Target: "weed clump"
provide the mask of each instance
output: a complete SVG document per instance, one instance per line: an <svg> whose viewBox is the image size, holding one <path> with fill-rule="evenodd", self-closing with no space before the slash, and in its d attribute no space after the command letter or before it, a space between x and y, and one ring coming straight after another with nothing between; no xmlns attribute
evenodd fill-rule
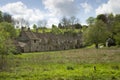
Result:
<svg viewBox="0 0 120 80"><path fill-rule="evenodd" d="M119 66L115 65L117 66L112 66L111 65L112 69L117 70L119 70Z"/></svg>
<svg viewBox="0 0 120 80"><path fill-rule="evenodd" d="M73 70L75 69L71 66L67 66L67 70Z"/></svg>
<svg viewBox="0 0 120 80"><path fill-rule="evenodd" d="M118 79L114 76L113 75L111 80L116 80Z"/></svg>

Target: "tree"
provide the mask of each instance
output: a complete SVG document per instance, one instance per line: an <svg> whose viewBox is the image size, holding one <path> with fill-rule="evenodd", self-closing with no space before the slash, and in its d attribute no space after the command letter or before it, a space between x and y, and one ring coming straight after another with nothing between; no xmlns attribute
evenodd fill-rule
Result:
<svg viewBox="0 0 120 80"><path fill-rule="evenodd" d="M14 25L15 25L19 28L20 27L29 27L29 22L23 18L17 18L19 19L14 19L14 23L13 21Z"/></svg>
<svg viewBox="0 0 120 80"><path fill-rule="evenodd" d="M91 44L95 44L95 47L98 48L99 43L105 43L105 42L108 37L108 34L106 26L107 28L107 26L103 21L99 20L94 23L96 24L94 24L87 28L87 29L84 33L84 39L87 44L90 43Z"/></svg>
<svg viewBox="0 0 120 80"><path fill-rule="evenodd" d="M13 20L11 15L7 13L3 13L3 21L5 22L12 23L13 21Z"/></svg>
<svg viewBox="0 0 120 80"><path fill-rule="evenodd" d="M81 26L79 25L78 27L79 21L79 19L74 16L73 16L69 18L65 17L63 17L58 25L59 28L67 28L65 29L72 28L76 28L77 26L77 28Z"/></svg>
<svg viewBox="0 0 120 80"><path fill-rule="evenodd" d="M61 34L63 32L58 28L57 27L57 26L53 24L52 27L51 33L52 32L54 34Z"/></svg>
<svg viewBox="0 0 120 80"><path fill-rule="evenodd" d="M70 20L68 18L64 17L60 20L62 21L60 22L63 27L64 28L68 28L70 25Z"/></svg>
<svg viewBox="0 0 120 80"><path fill-rule="evenodd" d="M16 35L16 31L14 27L11 23L3 22L1 24L0 22L0 27L4 29L4 31L8 32L10 37L10 38L14 38L18 35Z"/></svg>
<svg viewBox="0 0 120 80"><path fill-rule="evenodd" d="M53 24L52 23L52 28L57 28L57 26Z"/></svg>
<svg viewBox="0 0 120 80"><path fill-rule="evenodd" d="M74 16L70 17L70 23L71 25L78 24L79 23L79 19Z"/></svg>
<svg viewBox="0 0 120 80"><path fill-rule="evenodd" d="M108 30L110 34L110 36L114 41L115 39L116 44L119 45L120 45L120 14L118 14L114 16L112 15L114 14L109 14L108 17Z"/></svg>
<svg viewBox="0 0 120 80"><path fill-rule="evenodd" d="M3 22L3 17L2 14L3 14L0 10L0 23Z"/></svg>
<svg viewBox="0 0 120 80"><path fill-rule="evenodd" d="M120 25L119 21L115 21L117 22L114 22L114 30L113 28L114 38L115 40L117 45L120 45Z"/></svg>
<svg viewBox="0 0 120 80"><path fill-rule="evenodd" d="M87 24L90 25L94 23L95 22L95 18L91 17L90 16L87 20Z"/></svg>
<svg viewBox="0 0 120 80"><path fill-rule="evenodd" d="M7 65L8 66L7 62L8 62L7 58L7 54L11 53L15 51L15 46L14 48L13 42L10 37L10 33L5 30L5 27L4 29L0 23L0 70L3 70L7 67L8 69Z"/></svg>
<svg viewBox="0 0 120 80"><path fill-rule="evenodd" d="M115 17L115 21L118 21L116 22L120 21L120 14L117 14Z"/></svg>
<svg viewBox="0 0 120 80"><path fill-rule="evenodd" d="M62 29L63 27L60 22L58 25L58 28Z"/></svg>
<svg viewBox="0 0 120 80"><path fill-rule="evenodd" d="M107 24L108 22L107 15L103 14L99 14L101 15L98 15L96 19L98 20L102 20L103 22Z"/></svg>
<svg viewBox="0 0 120 80"><path fill-rule="evenodd" d="M33 26L34 31L35 30L37 29L37 25L35 23Z"/></svg>
<svg viewBox="0 0 120 80"><path fill-rule="evenodd" d="M81 29L82 27L82 25L78 23L73 25L75 28L76 29Z"/></svg>
<svg viewBox="0 0 120 80"><path fill-rule="evenodd" d="M109 31L109 35L112 39L114 35L113 28L114 30L114 21L115 23L114 19L115 19L113 14L111 13L112 14L108 14L107 17L107 30Z"/></svg>
<svg viewBox="0 0 120 80"><path fill-rule="evenodd" d="M111 13L112 14L108 14L107 17L107 23L109 28L111 28L113 25L115 18L113 14Z"/></svg>

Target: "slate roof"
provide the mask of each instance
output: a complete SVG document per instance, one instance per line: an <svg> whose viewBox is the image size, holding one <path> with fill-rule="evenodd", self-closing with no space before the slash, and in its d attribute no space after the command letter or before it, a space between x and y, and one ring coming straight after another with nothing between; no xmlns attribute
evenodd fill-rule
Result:
<svg viewBox="0 0 120 80"><path fill-rule="evenodd" d="M40 39L33 33L35 32L29 31L25 31L26 36L30 39Z"/></svg>

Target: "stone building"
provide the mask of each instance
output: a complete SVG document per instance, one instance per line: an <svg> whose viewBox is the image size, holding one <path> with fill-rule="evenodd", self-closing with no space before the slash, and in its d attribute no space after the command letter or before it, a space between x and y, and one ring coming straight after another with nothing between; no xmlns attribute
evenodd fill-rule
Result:
<svg viewBox="0 0 120 80"><path fill-rule="evenodd" d="M29 27L28 30L24 30L26 29L23 27L22 28L20 34L16 41L17 47L17 49L21 52L35 52L46 51L61 50L71 49L80 48L82 47L82 41L81 34L74 35L66 34L68 33L62 34L58 34L58 35L51 33L40 33L31 31Z"/></svg>

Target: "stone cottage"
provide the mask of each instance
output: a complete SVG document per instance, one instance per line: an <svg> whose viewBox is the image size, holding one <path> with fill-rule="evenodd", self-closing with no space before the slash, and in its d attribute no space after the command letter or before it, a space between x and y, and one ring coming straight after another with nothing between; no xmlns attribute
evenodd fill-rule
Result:
<svg viewBox="0 0 120 80"><path fill-rule="evenodd" d="M80 48L82 47L82 41L81 34L74 35L66 34L68 33L62 34L58 34L58 35L51 33L40 33L31 31L29 27L27 31L23 26L21 29L21 30L20 34L16 41L17 47L17 49L21 52L35 52L46 51L61 50L71 49Z"/></svg>

